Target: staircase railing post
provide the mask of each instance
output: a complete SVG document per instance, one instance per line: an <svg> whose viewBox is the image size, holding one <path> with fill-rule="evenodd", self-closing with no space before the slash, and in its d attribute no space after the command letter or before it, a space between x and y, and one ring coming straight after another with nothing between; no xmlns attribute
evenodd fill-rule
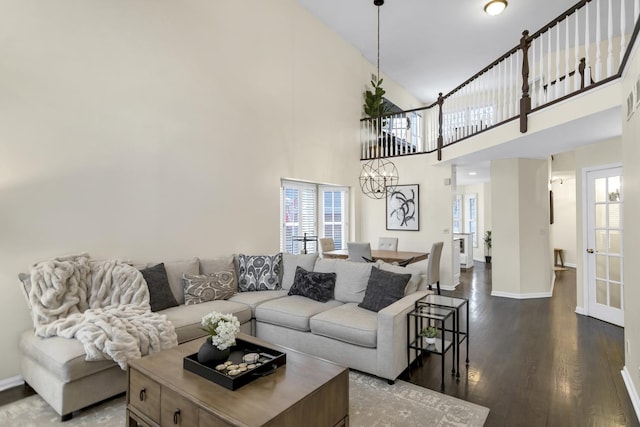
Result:
<svg viewBox="0 0 640 427"><path fill-rule="evenodd" d="M443 136L443 104L444 100L442 92L440 92L437 100L439 112L438 110L438 129L437 152L437 160L440 161L442 160Z"/></svg>
<svg viewBox="0 0 640 427"><path fill-rule="evenodd" d="M528 128L528 115L531 110L531 99L529 93L529 66L528 51L531 44L531 41L528 30L522 32L522 37L520 40L520 50L521 48L523 53L522 74L523 83L522 86L522 97L520 101L520 133L526 133Z"/></svg>

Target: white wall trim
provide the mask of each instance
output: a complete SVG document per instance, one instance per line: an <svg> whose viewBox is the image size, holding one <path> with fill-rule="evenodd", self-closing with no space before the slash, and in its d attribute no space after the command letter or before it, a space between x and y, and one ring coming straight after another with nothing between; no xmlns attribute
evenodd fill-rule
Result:
<svg viewBox="0 0 640 427"><path fill-rule="evenodd" d="M0 381L0 391L2 391L19 386L23 385L24 384L24 380L22 376L18 375L13 377L12 377L1 380Z"/></svg>
<svg viewBox="0 0 640 427"><path fill-rule="evenodd" d="M544 298L548 298L552 297L552 289L548 292L532 293L521 294L505 292L497 291L492 291L490 296L502 297L516 299L527 299Z"/></svg>
<svg viewBox="0 0 640 427"><path fill-rule="evenodd" d="M633 405L636 415L639 421L640 419L640 399L634 385L633 381L631 380L631 376L625 364L621 372L626 387L631 401Z"/></svg>
<svg viewBox="0 0 640 427"><path fill-rule="evenodd" d="M575 310L575 314L576 313L580 315L588 315L588 313L586 311L583 307L579 307L577 306Z"/></svg>
<svg viewBox="0 0 640 427"><path fill-rule="evenodd" d="M440 286L441 290L451 291L455 291L457 284L452 286L450 285L446 285L446 286L441 284ZM433 289L436 290L436 286L434 285L432 285Z"/></svg>

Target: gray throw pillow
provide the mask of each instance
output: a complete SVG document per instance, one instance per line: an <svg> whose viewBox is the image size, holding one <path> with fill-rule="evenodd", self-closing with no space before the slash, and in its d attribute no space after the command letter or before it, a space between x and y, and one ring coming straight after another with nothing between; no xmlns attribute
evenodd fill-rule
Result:
<svg viewBox="0 0 640 427"><path fill-rule="evenodd" d="M381 270L376 267L372 267L370 276L363 301L358 306L362 308L377 312L404 297L404 290L412 274L399 274Z"/></svg>
<svg viewBox="0 0 640 427"><path fill-rule="evenodd" d="M238 255L238 290L241 292L268 290L281 290L280 277L282 253L271 256L251 256L242 254Z"/></svg>
<svg viewBox="0 0 640 427"><path fill-rule="evenodd" d="M160 263L152 267L140 270L146 282L149 291L151 311L156 312L170 307L179 306L171 290L164 264Z"/></svg>
<svg viewBox="0 0 640 427"><path fill-rule="evenodd" d="M289 290L288 295L299 295L321 302L326 302L333 299L336 277L336 273L326 273L312 272L308 271L303 268L298 266L296 270L293 284Z"/></svg>
<svg viewBox="0 0 640 427"><path fill-rule="evenodd" d="M234 295L235 291L235 276L232 271L222 271L205 275L195 275L183 274L185 304L188 305L198 304L209 301L227 299Z"/></svg>

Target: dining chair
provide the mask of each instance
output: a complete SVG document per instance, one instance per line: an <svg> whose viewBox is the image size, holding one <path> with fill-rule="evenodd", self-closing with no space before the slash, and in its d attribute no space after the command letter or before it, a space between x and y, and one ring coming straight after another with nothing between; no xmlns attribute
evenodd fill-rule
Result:
<svg viewBox="0 0 640 427"><path fill-rule="evenodd" d="M322 253L335 250L335 244L333 238L330 237L326 238L319 238L321 253Z"/></svg>
<svg viewBox="0 0 640 427"><path fill-rule="evenodd" d="M437 290L437 294L440 296L441 292L439 280L441 254L444 242L436 242L432 244L431 251L428 258L427 277L427 284L429 289L432 290L432 285L436 284Z"/></svg>
<svg viewBox="0 0 640 427"><path fill-rule="evenodd" d="M348 260L355 262L368 262L368 260L372 259L370 243L347 242L348 256Z"/></svg>
<svg viewBox="0 0 640 427"><path fill-rule="evenodd" d="M398 238L396 237L380 237L378 241L378 249L381 250L393 251L397 251L398 242Z"/></svg>

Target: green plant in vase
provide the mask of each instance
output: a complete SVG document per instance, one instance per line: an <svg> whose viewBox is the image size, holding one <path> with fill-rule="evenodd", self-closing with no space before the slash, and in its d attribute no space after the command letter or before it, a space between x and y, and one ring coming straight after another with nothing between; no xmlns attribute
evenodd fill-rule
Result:
<svg viewBox="0 0 640 427"><path fill-rule="evenodd" d="M485 259L486 263L491 263L492 255L491 257L492 239L492 231L488 229L485 233L484 237L485 251Z"/></svg>
<svg viewBox="0 0 640 427"><path fill-rule="evenodd" d="M434 326L426 326L428 327L424 327L420 332L419 335L424 337L427 344L435 344L436 339L438 335L438 329Z"/></svg>

